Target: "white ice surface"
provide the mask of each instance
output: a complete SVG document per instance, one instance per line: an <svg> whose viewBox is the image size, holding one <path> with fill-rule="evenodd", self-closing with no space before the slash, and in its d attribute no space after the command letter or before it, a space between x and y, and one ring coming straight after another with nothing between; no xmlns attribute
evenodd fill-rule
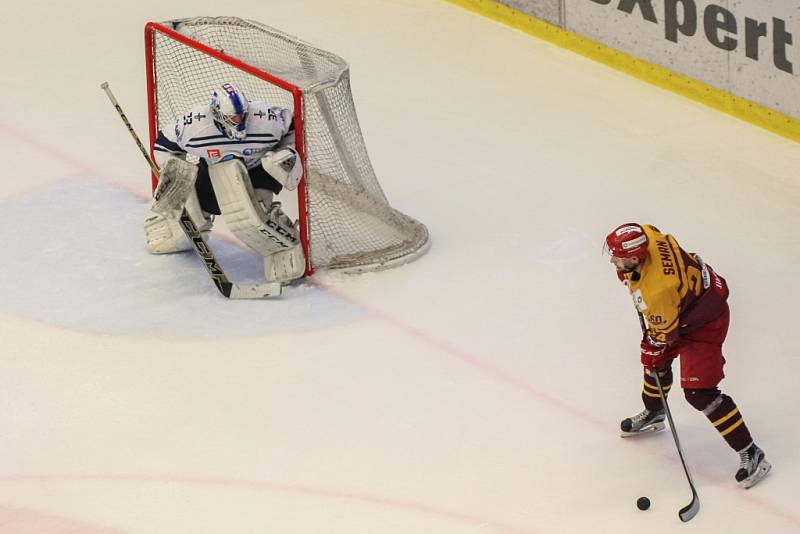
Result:
<svg viewBox="0 0 800 534"><path fill-rule="evenodd" d="M388 533L787 533L800 531L798 398L800 365L793 313L797 290L800 146L448 4L433 0L154 1L124 2L18 2L0 32L2 104L0 119L0 222L2 229L0 323L0 533L84 533ZM193 256L153 257L145 252L140 223L146 212L147 168L98 84L107 80L141 134L146 132L142 29L145 21L228 13L268 23L349 59L357 108L373 163L393 205L427 224L434 242L427 256L400 269L361 276L319 276L288 290L278 302L229 302L220 297ZM708 423L675 392L672 405L683 445L703 502L695 520L682 526L676 511L689 502L689 491L668 432L637 441L618 438L618 420L639 410L638 324L629 300L599 248L607 230L628 220L651 222L676 235L686 248L699 251L730 282L732 313L725 391L732 395L775 468L767 480L746 492L732 481L739 460ZM221 258L239 276L257 276L258 264L235 244L216 238ZM641 494L654 502L648 513L634 508Z"/></svg>

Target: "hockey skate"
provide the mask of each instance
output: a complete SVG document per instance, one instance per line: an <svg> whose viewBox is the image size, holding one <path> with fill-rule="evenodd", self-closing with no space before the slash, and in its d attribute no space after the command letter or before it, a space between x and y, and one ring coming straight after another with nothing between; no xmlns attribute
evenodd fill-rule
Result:
<svg viewBox="0 0 800 534"><path fill-rule="evenodd" d="M646 409L640 413L632 417L624 419L621 423L621 437L630 437L642 434L656 432L665 428L665 414L664 410L650 411Z"/></svg>
<svg viewBox="0 0 800 534"><path fill-rule="evenodd" d="M765 455L762 449L753 443L752 445L743 451L739 451L740 459L740 465L735 477L741 487L748 489L758 483L771 469L771 464L765 460Z"/></svg>

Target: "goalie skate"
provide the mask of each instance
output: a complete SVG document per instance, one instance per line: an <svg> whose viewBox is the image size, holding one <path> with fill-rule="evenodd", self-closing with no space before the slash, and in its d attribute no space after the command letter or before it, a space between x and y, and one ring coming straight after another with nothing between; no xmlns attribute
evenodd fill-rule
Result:
<svg viewBox="0 0 800 534"><path fill-rule="evenodd" d="M624 419L621 423L621 437L629 437L656 432L662 430L666 427L665 422L665 414L664 410L652 411L645 409L640 413L632 417Z"/></svg>
<svg viewBox="0 0 800 534"><path fill-rule="evenodd" d="M747 449L739 453L741 461L739 470L737 472L735 477L740 486L745 489L749 489L756 484L763 478L764 478L771 469L771 464L765 460L764 451L754 444Z"/></svg>

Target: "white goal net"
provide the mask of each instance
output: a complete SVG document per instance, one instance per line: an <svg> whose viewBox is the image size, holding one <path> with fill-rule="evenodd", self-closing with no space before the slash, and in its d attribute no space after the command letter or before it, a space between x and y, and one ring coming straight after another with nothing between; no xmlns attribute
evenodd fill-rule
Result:
<svg viewBox="0 0 800 534"><path fill-rule="evenodd" d="M228 81L235 81L250 100L262 100L294 111L298 150L303 157L306 174L298 192L298 213L307 260L306 275L317 269L375 270L407 262L424 252L429 242L428 231L424 225L391 207L381 188L370 161L358 121L350 89L349 68L343 59L260 23L232 17L186 19L146 25L146 38L151 146L157 130L171 125L173 120L196 104L209 100L215 86Z"/></svg>

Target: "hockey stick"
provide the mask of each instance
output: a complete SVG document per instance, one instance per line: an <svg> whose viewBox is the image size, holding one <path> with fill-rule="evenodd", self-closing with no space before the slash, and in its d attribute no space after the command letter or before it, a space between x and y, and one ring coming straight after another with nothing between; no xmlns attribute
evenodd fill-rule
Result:
<svg viewBox="0 0 800 534"><path fill-rule="evenodd" d="M698 513L700 506L700 500L686 463L669 406L661 384L660 378L657 370L653 370L652 374L655 378L662 404L669 422L670 429L685 473L692 492L692 500L688 505L679 510L678 514L681 521L686 523L690 520ZM646 335L647 329L642 312L637 310L641 328L644 336Z"/></svg>
<svg viewBox="0 0 800 534"><path fill-rule="evenodd" d="M202 260L214 283L222 295L230 299L255 299L276 296L280 296L282 287L280 283L268 282L261 284L236 284L231 282L216 259L212 251L192 220L183 206L179 218L181 228L193 246L195 251ZM108 82L103 82L101 86L114 106L120 117L156 176L160 175L159 170L145 148L109 87Z"/></svg>

